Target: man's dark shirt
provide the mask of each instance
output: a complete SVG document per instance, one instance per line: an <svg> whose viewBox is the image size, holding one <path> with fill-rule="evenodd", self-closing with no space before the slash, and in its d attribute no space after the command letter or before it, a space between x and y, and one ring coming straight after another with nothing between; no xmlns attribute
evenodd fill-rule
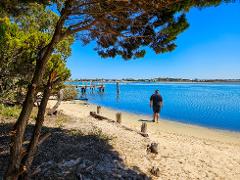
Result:
<svg viewBox="0 0 240 180"><path fill-rule="evenodd" d="M160 106L160 102L164 101L163 100L161 95L159 94L154 94L150 97L150 101L153 101L153 105L154 107L159 106Z"/></svg>

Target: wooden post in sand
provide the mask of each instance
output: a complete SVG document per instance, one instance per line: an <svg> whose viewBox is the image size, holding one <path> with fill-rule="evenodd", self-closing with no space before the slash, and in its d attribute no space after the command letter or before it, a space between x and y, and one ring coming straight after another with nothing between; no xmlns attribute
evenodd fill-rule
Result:
<svg viewBox="0 0 240 180"><path fill-rule="evenodd" d="M116 87L117 93L119 96L120 90L119 82L116 82Z"/></svg>
<svg viewBox="0 0 240 180"><path fill-rule="evenodd" d="M143 122L141 126L141 133L146 134L147 134L147 123L145 122Z"/></svg>
<svg viewBox="0 0 240 180"><path fill-rule="evenodd" d="M97 106L97 114L100 114L101 106Z"/></svg>
<svg viewBox="0 0 240 180"><path fill-rule="evenodd" d="M122 117L121 113L117 113L116 115L116 119L117 123L121 124L122 118Z"/></svg>

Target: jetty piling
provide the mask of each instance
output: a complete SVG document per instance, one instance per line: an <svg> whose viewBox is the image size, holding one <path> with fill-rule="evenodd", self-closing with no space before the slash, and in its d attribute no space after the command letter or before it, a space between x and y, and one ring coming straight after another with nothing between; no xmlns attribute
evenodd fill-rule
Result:
<svg viewBox="0 0 240 180"><path fill-rule="evenodd" d="M116 82L116 89L118 96L120 92L120 89L119 82Z"/></svg>
<svg viewBox="0 0 240 180"><path fill-rule="evenodd" d="M90 93L94 93L94 92L96 88L100 91L99 92L103 93L105 90L105 85L103 84L97 84L99 85L93 84L91 81L90 84L86 83L83 84L83 83L80 85L73 85L77 88L80 88L81 89L81 93L84 94L86 94L88 88L90 89Z"/></svg>

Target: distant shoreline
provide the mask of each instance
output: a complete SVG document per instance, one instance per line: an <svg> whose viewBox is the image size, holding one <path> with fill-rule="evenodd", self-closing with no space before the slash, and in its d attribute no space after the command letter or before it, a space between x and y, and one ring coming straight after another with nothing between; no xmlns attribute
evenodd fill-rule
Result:
<svg viewBox="0 0 240 180"><path fill-rule="evenodd" d="M163 81L153 82L155 81L150 82L146 82L138 81L140 82L136 81L120 81L120 83L167 83L172 84L170 83L175 84L173 83L177 84L175 83L184 84L225 84L223 83L230 84L235 83L239 84L238 83L240 84L240 81L236 82L238 81L234 82L189 82L185 81L187 82L172 81ZM107 82L110 83L115 83L113 82Z"/></svg>
<svg viewBox="0 0 240 180"><path fill-rule="evenodd" d="M101 79L103 80L97 79L81 79L77 80L69 80L65 82L94 82L111 83L117 83L115 82L124 83L198 83L202 84L207 83L220 83L218 84L227 83L240 83L240 80L205 80L193 81L189 80L175 81L169 81L163 80L163 81L145 80L117 80Z"/></svg>

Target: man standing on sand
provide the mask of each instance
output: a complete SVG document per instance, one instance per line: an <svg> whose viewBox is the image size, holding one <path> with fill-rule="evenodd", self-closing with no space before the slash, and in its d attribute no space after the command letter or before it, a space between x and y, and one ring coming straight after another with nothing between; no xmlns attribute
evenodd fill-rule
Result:
<svg viewBox="0 0 240 180"><path fill-rule="evenodd" d="M150 98L150 108L153 108L153 122L158 122L159 116L160 111L163 103L163 99L161 95L159 94L159 90L155 90L155 92Z"/></svg>

